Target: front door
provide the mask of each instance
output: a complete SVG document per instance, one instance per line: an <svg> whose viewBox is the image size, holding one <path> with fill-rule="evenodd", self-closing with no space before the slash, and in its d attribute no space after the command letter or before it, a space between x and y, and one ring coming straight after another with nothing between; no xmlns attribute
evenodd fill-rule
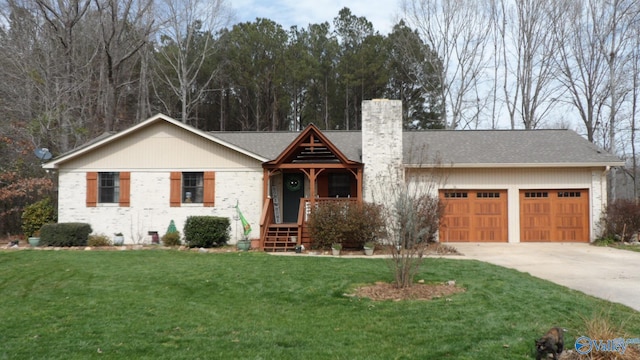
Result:
<svg viewBox="0 0 640 360"><path fill-rule="evenodd" d="M284 173L283 180L283 223L297 223L300 203L300 198L304 198L304 178L302 174L298 173Z"/></svg>

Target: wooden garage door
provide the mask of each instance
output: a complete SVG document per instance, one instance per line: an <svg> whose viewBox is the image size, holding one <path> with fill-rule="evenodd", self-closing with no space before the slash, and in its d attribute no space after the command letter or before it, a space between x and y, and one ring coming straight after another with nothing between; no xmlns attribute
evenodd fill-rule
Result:
<svg viewBox="0 0 640 360"><path fill-rule="evenodd" d="M507 190L440 190L440 197L445 206L444 216L440 230L440 242L507 242L508 238L507 223Z"/></svg>
<svg viewBox="0 0 640 360"><path fill-rule="evenodd" d="M588 189L573 189L571 190L520 190L520 241L525 242L589 242L589 202Z"/></svg>

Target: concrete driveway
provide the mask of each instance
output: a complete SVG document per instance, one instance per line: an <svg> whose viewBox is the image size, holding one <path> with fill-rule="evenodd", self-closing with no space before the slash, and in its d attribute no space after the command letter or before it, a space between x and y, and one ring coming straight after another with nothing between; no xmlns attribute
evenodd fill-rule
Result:
<svg viewBox="0 0 640 360"><path fill-rule="evenodd" d="M473 243L450 243L463 254L465 258L474 259L513 269L530 274L602 299L623 304L640 312L640 252L635 252L575 243L519 243L515 244Z"/></svg>

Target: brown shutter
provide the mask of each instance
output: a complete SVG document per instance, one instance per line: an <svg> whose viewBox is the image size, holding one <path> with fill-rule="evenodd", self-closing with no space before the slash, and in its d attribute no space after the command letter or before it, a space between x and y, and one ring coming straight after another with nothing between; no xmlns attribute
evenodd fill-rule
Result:
<svg viewBox="0 0 640 360"><path fill-rule="evenodd" d="M170 207L181 207L181 196L182 188L181 184L182 172L171 172L170 179Z"/></svg>
<svg viewBox="0 0 640 360"><path fill-rule="evenodd" d="M120 172L119 175L120 188L119 205L122 207L130 207L130 172Z"/></svg>
<svg viewBox="0 0 640 360"><path fill-rule="evenodd" d="M215 204L215 172L208 171L210 172L204 172L203 197L203 205L206 207L213 207Z"/></svg>
<svg viewBox="0 0 640 360"><path fill-rule="evenodd" d="M86 172L86 207L97 207L98 187L98 172Z"/></svg>

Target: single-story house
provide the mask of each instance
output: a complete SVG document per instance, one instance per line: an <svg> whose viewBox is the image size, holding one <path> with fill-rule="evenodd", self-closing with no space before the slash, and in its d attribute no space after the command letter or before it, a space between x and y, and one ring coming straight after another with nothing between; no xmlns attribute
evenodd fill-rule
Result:
<svg viewBox="0 0 640 360"><path fill-rule="evenodd" d="M384 183L390 168L399 169L401 174L418 180L421 173L440 173L444 179L434 189L445 203L446 209L439 235L440 242L535 242L540 241L591 242L599 235L598 223L607 203L607 174L610 168L624 163L570 130L545 130L403 131L400 100L371 100L363 102L362 131L323 131L311 124L300 132L207 132L191 127L164 115L156 115L124 131L103 137L45 163L44 168L56 171L59 179L59 222L89 222L96 233L108 234L123 232L127 243L150 243L153 231L163 235L172 219L181 232L187 217L195 214L230 217L232 243L242 237L242 227L238 220L236 203L252 227L251 238L258 239L261 249L277 251L292 250L298 244L311 241L305 224L306 213L314 203L325 201L371 201Z"/></svg>

